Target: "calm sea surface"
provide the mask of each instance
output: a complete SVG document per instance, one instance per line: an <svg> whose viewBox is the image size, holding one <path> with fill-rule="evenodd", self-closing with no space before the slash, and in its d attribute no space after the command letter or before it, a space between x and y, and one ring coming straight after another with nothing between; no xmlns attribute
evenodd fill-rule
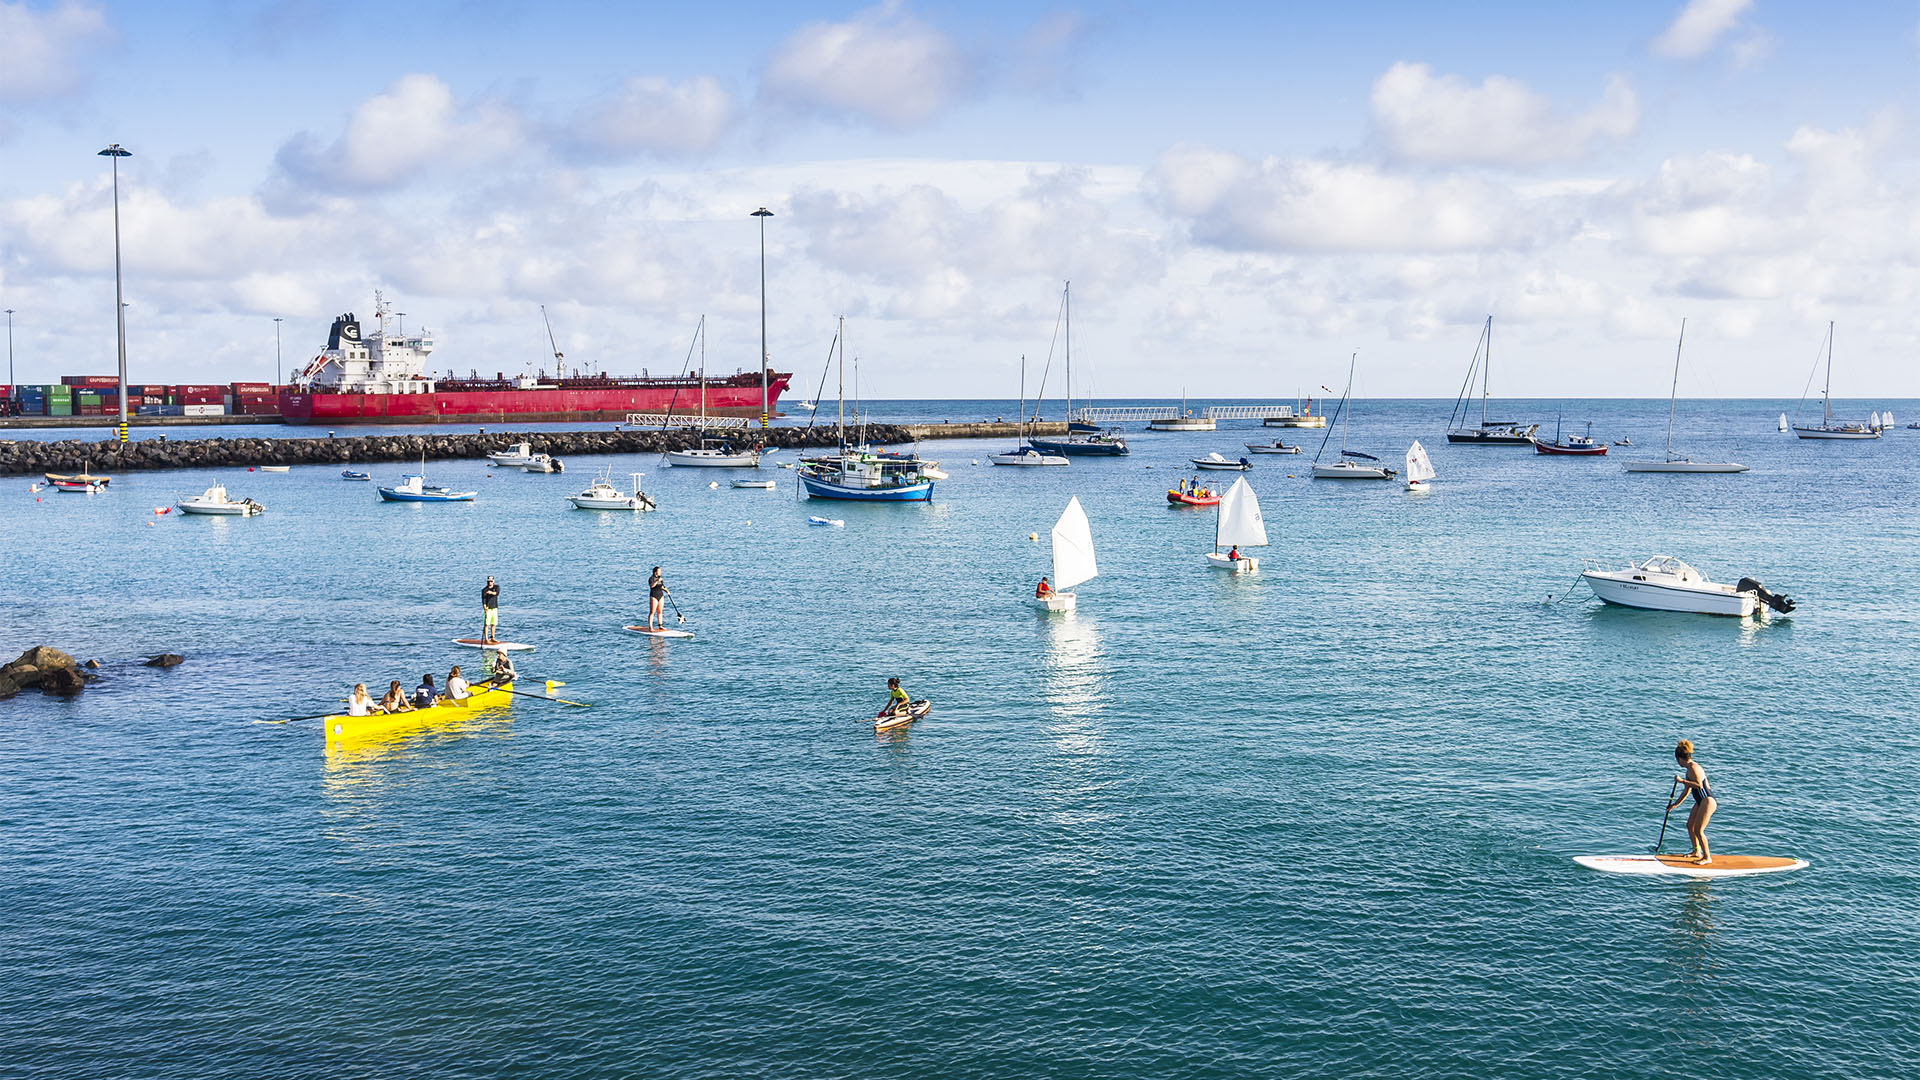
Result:
<svg viewBox="0 0 1920 1080"><path fill-rule="evenodd" d="M1773 431L1784 402L1692 402L1679 407L1678 448L1753 466L1738 476L1626 476L1617 464L1445 444L1446 402L1361 402L1349 445L1397 458L1420 437L1441 474L1429 496L1381 483L1308 482L1308 455L1254 459L1271 544L1258 576L1231 578L1204 567L1214 519L1163 502L1189 458L1276 434L1248 422L1208 435L1135 434L1133 456L1033 471L986 467L994 443L923 444L953 474L922 507L807 503L781 468L776 492L730 490L727 472L663 468L655 458L575 459L559 477L433 462L431 480L480 490L474 505L387 505L330 469L127 474L104 496L29 495L25 478L0 480L0 647L52 644L105 663L102 680L74 702L27 693L0 705L0 1077L476 1076L641 1077L1901 1076L1920 1058L1920 728L1920 530L1912 467L1920 430L1869 443L1804 443ZM315 723L256 723L329 710L350 688L478 661L448 641L476 630L485 575L502 583L502 634L539 645L519 665L590 709L527 700L469 725L327 751ZM1695 883L1594 874L1570 858L1652 846L1679 737L1694 739L1722 802L1711 833L1716 853L1797 854L1812 868L1775 877ZM1793 616L1756 622L1614 610L1568 590L1588 558L1618 564L1656 552L1685 557L1721 581L1752 575L1801 602ZM1072 617L1043 617L1020 603L1047 565L1046 533L1071 494L1088 510L1102 567ZM642 516L573 511L562 499L605 467L641 472L662 509ZM1664 402L1568 403L1573 420L1658 455ZM657 563L697 640L655 643L619 629L644 617L644 577ZM271 511L247 521L151 513L218 479ZM905 733L877 738L867 722L892 674L936 709ZM888 402L876 419L1012 416L1011 403ZM132 663L162 649L189 657L171 672ZM1502 409L1552 426L1559 402Z"/></svg>

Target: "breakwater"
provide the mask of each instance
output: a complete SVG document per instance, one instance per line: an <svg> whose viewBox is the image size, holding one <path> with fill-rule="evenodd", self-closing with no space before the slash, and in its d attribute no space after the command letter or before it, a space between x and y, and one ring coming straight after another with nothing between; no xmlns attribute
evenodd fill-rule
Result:
<svg viewBox="0 0 1920 1080"><path fill-rule="evenodd" d="M147 438L129 442L82 440L0 442L0 475L78 472L85 469L104 474L128 471L271 465L337 465L426 459L474 459L524 440L536 451L565 459L570 456L645 453L698 447L701 435L693 431L619 430L580 432L509 432L348 436L305 438L220 437L204 439ZM759 441L780 448L828 447L838 443L834 427L818 424L814 428L775 427L766 431L726 432L718 435L742 444ZM898 425L868 425L865 436L875 445L914 442L915 434Z"/></svg>

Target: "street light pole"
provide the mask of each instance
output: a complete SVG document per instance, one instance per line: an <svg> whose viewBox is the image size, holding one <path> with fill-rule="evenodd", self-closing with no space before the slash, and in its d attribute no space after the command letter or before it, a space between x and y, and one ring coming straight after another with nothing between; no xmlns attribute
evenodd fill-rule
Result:
<svg viewBox="0 0 1920 1080"><path fill-rule="evenodd" d="M119 438L123 443L127 437L127 371L119 216L118 209L117 163L120 158L133 156L116 142L96 155L112 158L113 174L113 204L115 251L116 309L119 370Z"/></svg>
<svg viewBox="0 0 1920 1080"><path fill-rule="evenodd" d="M13 344L13 317L16 309L4 309L8 319L8 329L7 338L8 342L9 386L9 393L12 393L11 387L16 385L14 369Z"/></svg>
<svg viewBox="0 0 1920 1080"><path fill-rule="evenodd" d="M763 432L768 429L770 409L768 400L769 386L766 332L766 271L765 220L774 215L763 206L751 215L760 219L760 251L761 331L762 382L762 404L761 423Z"/></svg>
<svg viewBox="0 0 1920 1080"><path fill-rule="evenodd" d="M275 390L277 394L281 381L281 324L284 320L280 317L276 317L272 319L275 324L276 344L276 371Z"/></svg>

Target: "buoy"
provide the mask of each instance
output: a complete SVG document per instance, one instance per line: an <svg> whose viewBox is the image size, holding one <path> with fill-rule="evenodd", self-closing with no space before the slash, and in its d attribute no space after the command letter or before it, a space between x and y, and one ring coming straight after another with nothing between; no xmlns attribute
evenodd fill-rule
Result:
<svg viewBox="0 0 1920 1080"><path fill-rule="evenodd" d="M717 489L719 486L717 481L709 482L709 489Z"/></svg>
<svg viewBox="0 0 1920 1080"><path fill-rule="evenodd" d="M1032 542L1037 542L1037 533L1031 532L1029 534L1029 540Z"/></svg>
<svg viewBox="0 0 1920 1080"><path fill-rule="evenodd" d="M980 464L978 459L973 459L971 463L972 465L977 467Z"/></svg>

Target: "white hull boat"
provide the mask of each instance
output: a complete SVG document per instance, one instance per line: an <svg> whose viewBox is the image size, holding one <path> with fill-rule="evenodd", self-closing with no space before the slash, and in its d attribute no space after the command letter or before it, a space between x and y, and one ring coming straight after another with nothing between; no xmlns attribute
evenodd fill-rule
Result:
<svg viewBox="0 0 1920 1080"><path fill-rule="evenodd" d="M1046 596L1031 596L1026 599L1036 609L1052 613L1070 612L1076 610L1077 600L1071 589L1099 575L1088 519L1076 497L1071 498L1050 533L1053 569L1052 592Z"/></svg>
<svg viewBox="0 0 1920 1080"><path fill-rule="evenodd" d="M1831 374L1833 354L1834 323L1830 321L1828 336L1825 343L1826 378L1822 396L1823 412L1820 425L1793 424L1792 430L1798 438L1806 440L1869 440L1881 438L1882 420L1876 412L1867 423L1851 422L1834 422L1831 398Z"/></svg>
<svg viewBox="0 0 1920 1080"><path fill-rule="evenodd" d="M1255 454L1300 454L1302 449L1298 446L1289 446L1277 440L1270 444L1243 444L1248 452Z"/></svg>
<svg viewBox="0 0 1920 1080"><path fill-rule="evenodd" d="M1381 465L1367 465L1347 460L1341 460L1323 464L1317 463L1312 466L1311 477L1317 479L1369 479L1382 480L1391 478L1395 472L1389 468Z"/></svg>
<svg viewBox="0 0 1920 1080"><path fill-rule="evenodd" d="M1437 475L1433 467L1429 456L1420 442L1416 440L1410 446L1405 456L1406 476L1406 487L1409 493L1424 493L1430 490L1430 483Z"/></svg>
<svg viewBox="0 0 1920 1080"><path fill-rule="evenodd" d="M632 494L624 494L611 484L609 475L604 473L582 492L568 497L568 501L577 509L629 511L650 511L656 508L655 502L640 489L640 473L630 474L632 482Z"/></svg>
<svg viewBox="0 0 1920 1080"><path fill-rule="evenodd" d="M1396 471L1385 465L1372 455L1346 449L1346 434L1352 423L1349 407L1357 354L1350 361L1349 379L1333 418L1311 467L1310 476L1315 479L1388 479L1396 475ZM1322 459L1336 427L1343 437L1335 459L1323 463Z"/></svg>
<svg viewBox="0 0 1920 1080"><path fill-rule="evenodd" d="M1190 459L1191 463L1197 468L1204 470L1227 471L1250 471L1251 463L1244 457L1238 460L1227 459L1216 452L1211 452L1206 457Z"/></svg>
<svg viewBox="0 0 1920 1080"><path fill-rule="evenodd" d="M534 454L528 461L521 465L523 471L530 473L555 473L564 472L564 465L561 460L544 453Z"/></svg>
<svg viewBox="0 0 1920 1080"><path fill-rule="evenodd" d="M224 486L215 484L198 497L184 500L176 504L181 511L190 514L216 516L253 516L264 512L265 508L251 499L231 500Z"/></svg>
<svg viewBox="0 0 1920 1080"><path fill-rule="evenodd" d="M776 485L774 480L746 480L736 479L731 482L731 486L736 489L774 490Z"/></svg>
<svg viewBox="0 0 1920 1080"><path fill-rule="evenodd" d="M993 455L989 459L992 464L1000 466L1035 467L1066 466L1071 464L1066 456L1046 454L1030 447L1003 454Z"/></svg>
<svg viewBox="0 0 1920 1080"><path fill-rule="evenodd" d="M700 449L669 451L664 455L668 464L683 467L734 468L756 468L759 464L759 454L751 452L740 452L703 445Z"/></svg>
<svg viewBox="0 0 1920 1080"><path fill-rule="evenodd" d="M503 451L492 452L486 455L490 463L501 466L519 467L526 465L534 456L529 443L520 442Z"/></svg>
<svg viewBox="0 0 1920 1080"><path fill-rule="evenodd" d="M1768 592L1756 580L1742 579L1738 586L1709 581L1701 572L1672 556L1656 555L1618 571L1590 568L1581 575L1597 597L1608 604L1639 609L1749 617L1763 604L1782 612L1793 610L1792 600Z"/></svg>
<svg viewBox="0 0 1920 1080"><path fill-rule="evenodd" d="M1222 551L1223 547L1236 554L1241 547L1265 547L1269 543L1257 498L1245 477L1239 477L1221 499L1216 509L1216 535L1215 550L1203 556L1210 567L1234 573L1257 572L1259 565L1258 559L1240 554L1237 559Z"/></svg>

